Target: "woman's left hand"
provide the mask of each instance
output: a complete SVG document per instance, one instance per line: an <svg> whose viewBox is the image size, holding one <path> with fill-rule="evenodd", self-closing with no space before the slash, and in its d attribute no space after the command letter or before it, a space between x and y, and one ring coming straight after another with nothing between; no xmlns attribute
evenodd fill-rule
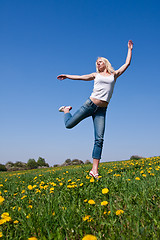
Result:
<svg viewBox="0 0 160 240"><path fill-rule="evenodd" d="M132 51L133 47L133 43L132 40L129 40L128 43L128 49L129 47Z"/></svg>

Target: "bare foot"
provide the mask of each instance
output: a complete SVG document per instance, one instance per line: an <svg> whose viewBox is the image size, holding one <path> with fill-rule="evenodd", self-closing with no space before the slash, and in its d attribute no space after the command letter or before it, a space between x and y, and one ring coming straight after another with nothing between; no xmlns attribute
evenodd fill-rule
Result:
<svg viewBox="0 0 160 240"><path fill-rule="evenodd" d="M62 112L67 113L73 108L70 106L63 106L59 108L59 112Z"/></svg>

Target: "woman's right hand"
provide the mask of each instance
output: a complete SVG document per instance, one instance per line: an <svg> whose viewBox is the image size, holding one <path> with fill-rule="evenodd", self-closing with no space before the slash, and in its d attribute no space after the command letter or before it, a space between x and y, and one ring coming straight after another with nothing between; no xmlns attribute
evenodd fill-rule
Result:
<svg viewBox="0 0 160 240"><path fill-rule="evenodd" d="M62 80L66 79L67 77L67 75L63 74L60 75L59 76L58 74L57 79Z"/></svg>

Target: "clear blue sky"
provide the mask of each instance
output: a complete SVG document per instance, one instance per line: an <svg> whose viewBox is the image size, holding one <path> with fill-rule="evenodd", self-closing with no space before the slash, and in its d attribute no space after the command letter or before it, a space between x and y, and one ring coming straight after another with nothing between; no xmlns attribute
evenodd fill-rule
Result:
<svg viewBox="0 0 160 240"><path fill-rule="evenodd" d="M84 161L87 159L92 160L91 156L94 138L92 120L91 118L86 119L73 129L69 130L64 128L63 114L58 112L58 108L62 105L73 105L72 114L82 105L92 92L93 82L67 80L59 82L56 77L61 73L76 74L87 74L95 71L95 62L98 56L103 56L109 59L115 69L119 68L125 61L127 50L127 41L132 38L134 44L133 55L130 67L117 81L113 95L107 111L105 138L102 161L129 159L131 155L136 154L145 157L160 155L160 92L159 62L160 50L160 5L159 1L132 1L78 0L47 0L23 0L0 0L0 7L0 163L21 161L26 163L30 157L37 160L39 156L44 157L50 165L64 162L68 158L77 158Z"/></svg>

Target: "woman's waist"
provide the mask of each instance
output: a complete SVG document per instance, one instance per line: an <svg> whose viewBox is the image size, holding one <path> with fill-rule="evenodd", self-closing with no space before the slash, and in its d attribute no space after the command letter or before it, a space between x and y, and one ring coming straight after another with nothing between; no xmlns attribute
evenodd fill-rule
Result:
<svg viewBox="0 0 160 240"><path fill-rule="evenodd" d="M106 101L105 101L91 97L90 98L93 103L99 107L107 107L108 106L108 102Z"/></svg>

